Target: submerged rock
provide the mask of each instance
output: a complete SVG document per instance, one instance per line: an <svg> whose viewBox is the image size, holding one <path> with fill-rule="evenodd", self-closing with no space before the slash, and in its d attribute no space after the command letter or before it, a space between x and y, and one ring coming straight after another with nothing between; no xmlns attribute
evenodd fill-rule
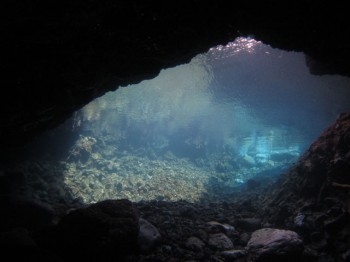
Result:
<svg viewBox="0 0 350 262"><path fill-rule="evenodd" d="M230 233L235 232L235 228L232 226L228 224L223 224L215 221L211 221L206 224L208 228L209 231L213 233L217 233L219 232L226 233Z"/></svg>
<svg viewBox="0 0 350 262"><path fill-rule="evenodd" d="M264 228L253 232L253 233L247 245L247 249L249 253L248 261L252 262L277 261L297 261L297 259L301 258L303 247L303 243L301 239L297 233L293 231L269 228Z"/></svg>
<svg viewBox="0 0 350 262"><path fill-rule="evenodd" d="M53 224L55 216L55 212L53 208L48 204L37 200L33 200L21 198L16 198L4 199L0 199L1 216L0 219L0 231L5 231L12 228L18 227L22 227L26 228L30 230L36 230L52 224Z"/></svg>
<svg viewBox="0 0 350 262"><path fill-rule="evenodd" d="M137 239L139 231L139 218L137 210L129 200L123 199L121 200L107 200L99 202L83 208L74 210L64 217L57 225L41 236L42 245L51 250L66 261L86 260L91 261L96 261L107 260L111 258L117 259L137 250Z"/></svg>
<svg viewBox="0 0 350 262"><path fill-rule="evenodd" d="M248 242L250 239L250 234L246 233L242 233L239 237L239 239L238 243L243 246L246 246Z"/></svg>
<svg viewBox="0 0 350 262"><path fill-rule="evenodd" d="M237 259L245 257L247 254L248 253L244 250L226 250L228 251L224 251L220 254L225 258L225 261L238 261Z"/></svg>
<svg viewBox="0 0 350 262"><path fill-rule="evenodd" d="M139 230L138 241L139 247L141 251L146 253L152 250L155 246L161 239L161 236L157 228L152 224L146 220L141 218L139 220L140 232Z"/></svg>
<svg viewBox="0 0 350 262"><path fill-rule="evenodd" d="M221 233L217 233L215 234L210 234L209 236L209 240L208 242L210 246L219 250L228 250L233 248L233 244L232 242L225 234Z"/></svg>
<svg viewBox="0 0 350 262"><path fill-rule="evenodd" d="M53 254L39 247L32 237L27 229L23 228L14 228L8 232L0 233L0 242L1 258L5 261L29 261L44 262L48 261L53 262L62 262L62 260L57 257Z"/></svg>
<svg viewBox="0 0 350 262"><path fill-rule="evenodd" d="M205 243L203 241L196 237L192 237L188 238L185 244L186 248L187 248L193 251L203 251L201 250L205 247Z"/></svg>

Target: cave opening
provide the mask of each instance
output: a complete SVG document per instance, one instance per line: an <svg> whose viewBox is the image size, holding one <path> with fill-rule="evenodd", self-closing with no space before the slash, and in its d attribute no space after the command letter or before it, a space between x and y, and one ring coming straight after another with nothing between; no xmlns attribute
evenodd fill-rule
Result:
<svg viewBox="0 0 350 262"><path fill-rule="evenodd" d="M119 199L126 198L132 201L153 200L175 201L182 200L193 202L221 200L235 192L266 186L272 183L292 166L318 136L339 114L350 110L349 78L333 75L316 76L309 73L303 53L283 51L271 47L249 37L242 37L224 46L213 47L206 53L197 56L189 63L161 71L156 78L133 85L118 88L116 92L110 92L86 105L58 128L49 131L38 138L26 149L26 161L12 169L12 173L20 172L26 182L25 186L19 188L19 193L29 198L42 200L47 202L80 200L85 203L93 203L106 199Z"/></svg>

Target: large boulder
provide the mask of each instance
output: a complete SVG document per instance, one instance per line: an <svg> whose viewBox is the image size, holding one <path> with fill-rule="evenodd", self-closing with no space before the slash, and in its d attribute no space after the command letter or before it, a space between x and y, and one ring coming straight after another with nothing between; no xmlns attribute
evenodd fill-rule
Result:
<svg viewBox="0 0 350 262"><path fill-rule="evenodd" d="M135 252L138 248L137 241L139 230L139 216L137 210L129 200L124 199L120 200L105 200L71 212L67 215L52 229L41 236L41 245L53 251L66 261L81 261L85 260L92 261L111 261L120 259L131 253Z"/></svg>
<svg viewBox="0 0 350 262"><path fill-rule="evenodd" d="M7 232L0 233L0 243L1 257L2 261L25 261L48 262L61 262L63 261L53 254L39 247L36 243L31 236L31 233L27 229L18 227L12 229Z"/></svg>
<svg viewBox="0 0 350 262"><path fill-rule="evenodd" d="M25 228L29 230L38 230L46 226L52 225L54 223L55 213L54 209L48 204L37 200L32 200L19 197L2 197L0 200L0 207L1 211L0 222L0 232L5 232L10 230L14 228L20 227Z"/></svg>
<svg viewBox="0 0 350 262"><path fill-rule="evenodd" d="M264 228L253 232L252 236L247 245L247 249L249 253L248 260L250 262L256 262L291 261L297 261L301 256L303 248L303 243L301 239L297 233L293 231L287 230L268 228Z"/></svg>

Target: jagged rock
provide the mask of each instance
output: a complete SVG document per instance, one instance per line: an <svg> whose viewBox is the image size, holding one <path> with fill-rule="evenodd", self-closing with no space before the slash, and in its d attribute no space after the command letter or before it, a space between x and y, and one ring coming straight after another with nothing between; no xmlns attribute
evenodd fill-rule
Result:
<svg viewBox="0 0 350 262"><path fill-rule="evenodd" d="M209 242L208 240L209 245L219 250L228 250L233 248L233 244L232 242L225 234L221 233L217 233L215 234L210 234L209 237Z"/></svg>
<svg viewBox="0 0 350 262"><path fill-rule="evenodd" d="M141 251L146 253L152 250L157 243L161 240L161 236L157 228L152 224L146 220L141 218L139 220L140 232L139 230L138 241L139 247Z"/></svg>
<svg viewBox="0 0 350 262"><path fill-rule="evenodd" d="M303 248L303 243L301 239L297 233L293 231L269 228L264 228L253 232L253 233L247 245L247 249L249 254L248 262L286 261L295 261L302 256L301 255Z"/></svg>

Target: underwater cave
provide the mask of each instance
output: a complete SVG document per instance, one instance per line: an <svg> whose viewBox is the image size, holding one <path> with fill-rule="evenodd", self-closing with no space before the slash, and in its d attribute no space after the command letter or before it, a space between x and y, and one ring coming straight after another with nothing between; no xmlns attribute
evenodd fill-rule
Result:
<svg viewBox="0 0 350 262"><path fill-rule="evenodd" d="M156 78L132 85L121 87L98 98L85 106L59 127L36 139L32 146L28 146L27 160L22 163L23 168L16 163L15 169L26 177L25 196L51 203L80 200L84 203L94 203L107 199L128 199L132 201L148 201L157 200L172 201L185 200L193 203L223 200L234 192L245 190L252 184L266 187L291 168L310 145L339 114L350 110L350 79L340 76L319 76L311 75L305 63L305 57L302 53L282 51L271 47L253 39L240 37L224 46L213 47L207 52L194 57L190 63L162 70ZM54 192L48 194L47 187L50 183L55 185ZM70 194L63 194L67 189Z"/></svg>
<svg viewBox="0 0 350 262"><path fill-rule="evenodd" d="M268 18L256 10L247 13L247 7L242 4L232 16L225 5L202 5L198 20L181 9L169 10L168 6L140 3L99 5L96 1L55 10L52 17L37 16L40 9L17 1L17 7L5 27L8 46L14 46L8 70L18 70L13 78L15 87L8 95L11 106L4 103L1 133L0 204L2 211L0 223L0 245L5 255L20 261L217 261L349 261L350 257L350 135L350 83L345 36L332 31L334 42L328 39L320 46L308 36L310 27L315 27L320 15L309 20L308 7L294 17L295 6L286 12L286 18L293 27L289 32L297 35L304 29L306 34L288 43L289 35L279 36L274 27L267 29L261 25L279 25L285 18L264 7L272 16ZM203 15L212 19L205 24L215 33L209 37L198 21L203 21ZM23 56L25 60L22 71L12 64ZM124 19L130 19L129 30L117 28ZM222 12L223 18L213 18L210 8ZM187 10L197 10L196 1L188 1ZM328 41L338 47L327 53ZM162 31L165 22L175 32ZM189 41L188 47L172 37ZM326 12L327 8L319 6L318 11Z"/></svg>

